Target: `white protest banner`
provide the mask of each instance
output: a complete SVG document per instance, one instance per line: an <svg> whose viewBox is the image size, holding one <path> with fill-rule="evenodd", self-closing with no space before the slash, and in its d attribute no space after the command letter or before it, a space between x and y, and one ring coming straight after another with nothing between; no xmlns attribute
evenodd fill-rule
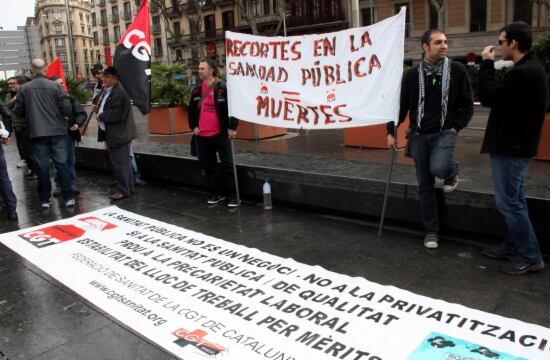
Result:
<svg viewBox="0 0 550 360"><path fill-rule="evenodd" d="M364 126L395 121L398 115L401 81L403 69L404 45L405 7L400 13L371 26L323 34L285 37L266 37L230 32L225 32L226 68L229 102L229 114L239 119L259 124L289 128L324 129Z"/></svg>
<svg viewBox="0 0 550 360"><path fill-rule="evenodd" d="M1 242L86 299L127 326L179 358L187 360L210 359L245 360L266 359L289 360L423 360L550 359L550 329L421 296L390 286L383 286L361 278L353 278L231 243L125 211L114 206L59 221L0 235Z"/></svg>

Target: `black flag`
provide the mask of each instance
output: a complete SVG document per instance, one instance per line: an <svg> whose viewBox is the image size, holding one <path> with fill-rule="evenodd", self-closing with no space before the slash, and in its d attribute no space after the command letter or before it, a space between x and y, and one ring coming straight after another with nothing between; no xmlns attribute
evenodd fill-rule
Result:
<svg viewBox="0 0 550 360"><path fill-rule="evenodd" d="M120 81L132 99L134 103L144 115L150 112L150 77L151 49L148 0L144 0L133 22L120 39L116 47L114 61L114 65L117 70L117 75Z"/></svg>

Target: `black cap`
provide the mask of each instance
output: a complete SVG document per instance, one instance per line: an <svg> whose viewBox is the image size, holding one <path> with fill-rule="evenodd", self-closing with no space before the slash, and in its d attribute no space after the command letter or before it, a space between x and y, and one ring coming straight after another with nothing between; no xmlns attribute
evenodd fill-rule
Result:
<svg viewBox="0 0 550 360"><path fill-rule="evenodd" d="M117 76L117 71L115 67L111 66L109 66L103 70L103 74L106 75L110 75Z"/></svg>

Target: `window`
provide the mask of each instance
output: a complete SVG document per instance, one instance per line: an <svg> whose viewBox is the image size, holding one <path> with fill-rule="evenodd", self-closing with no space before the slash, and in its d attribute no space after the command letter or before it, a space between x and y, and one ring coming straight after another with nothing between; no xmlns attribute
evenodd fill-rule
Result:
<svg viewBox="0 0 550 360"><path fill-rule="evenodd" d="M56 37L55 42L56 47L61 47L65 46L65 39L63 38L57 38Z"/></svg>
<svg viewBox="0 0 550 360"><path fill-rule="evenodd" d="M125 18L133 16L131 14L131 6L129 2L125 2L123 5L124 16Z"/></svg>
<svg viewBox="0 0 550 360"><path fill-rule="evenodd" d="M530 25L532 22L532 4L530 0L515 0L514 5L514 21L523 21Z"/></svg>
<svg viewBox="0 0 550 360"><path fill-rule="evenodd" d="M216 33L216 28L214 15L208 15L204 17L204 22L205 36L208 37L214 37Z"/></svg>
<svg viewBox="0 0 550 360"><path fill-rule="evenodd" d="M177 49L176 52L176 61L182 61L182 53L181 49Z"/></svg>
<svg viewBox="0 0 550 360"><path fill-rule="evenodd" d="M97 26L96 14L94 13L92 13L92 26L95 27Z"/></svg>
<svg viewBox="0 0 550 360"><path fill-rule="evenodd" d="M486 30L487 12L487 0L470 0L470 32L478 32Z"/></svg>
<svg viewBox="0 0 550 360"><path fill-rule="evenodd" d="M63 29L62 25L59 23L57 24L55 24L55 32L58 33L62 33Z"/></svg>
<svg viewBox="0 0 550 360"><path fill-rule="evenodd" d="M113 27L114 33L114 42L118 42L121 36L120 31L120 26L115 26Z"/></svg>
<svg viewBox="0 0 550 360"><path fill-rule="evenodd" d="M429 4L430 13L429 14L429 29L437 29L438 27L438 12L436 8L431 2L430 0L427 0Z"/></svg>
<svg viewBox="0 0 550 360"><path fill-rule="evenodd" d="M58 19L59 21L62 17L62 15L60 11L56 10L54 10L53 12L52 10L52 15L53 19Z"/></svg>
<svg viewBox="0 0 550 360"><path fill-rule="evenodd" d="M98 46L99 44L98 32L93 32L94 45Z"/></svg>
<svg viewBox="0 0 550 360"><path fill-rule="evenodd" d="M101 10L100 19L101 17L101 24L102 26L106 25L107 21L107 14L105 9Z"/></svg>
<svg viewBox="0 0 550 360"><path fill-rule="evenodd" d="M154 55L158 56L162 55L163 51L162 50L162 42L161 38L154 38Z"/></svg>
<svg viewBox="0 0 550 360"><path fill-rule="evenodd" d="M85 28L83 24L81 27L81 33L84 34L85 34Z"/></svg>
<svg viewBox="0 0 550 360"><path fill-rule="evenodd" d="M112 20L114 21L118 21L119 17L118 6L112 6Z"/></svg>
<svg viewBox="0 0 550 360"><path fill-rule="evenodd" d="M103 32L103 44L109 44L110 42L108 29L104 29Z"/></svg>
<svg viewBox="0 0 550 360"><path fill-rule="evenodd" d="M173 23L174 31L174 35L176 36L180 36L181 34L181 29L180 22L175 22Z"/></svg>
<svg viewBox="0 0 550 360"><path fill-rule="evenodd" d="M67 61L67 54L64 52L57 52L57 56L59 57L61 61Z"/></svg>
<svg viewBox="0 0 550 360"><path fill-rule="evenodd" d="M374 23L374 14L372 11L373 9L369 7L367 8L365 8L361 9L362 25L362 26L366 26L371 25Z"/></svg>
<svg viewBox="0 0 550 360"><path fill-rule="evenodd" d="M222 13L222 25L223 29L230 29L234 27L234 15L233 11L226 11Z"/></svg>

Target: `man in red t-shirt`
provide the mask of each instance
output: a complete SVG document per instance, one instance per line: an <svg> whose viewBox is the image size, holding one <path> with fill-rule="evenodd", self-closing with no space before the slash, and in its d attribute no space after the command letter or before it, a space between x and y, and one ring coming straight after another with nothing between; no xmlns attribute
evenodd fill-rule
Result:
<svg viewBox="0 0 550 360"><path fill-rule="evenodd" d="M208 204L213 205L223 201L229 197L228 207L235 207L239 206L236 196L233 168L233 164L230 139L234 139L237 133L238 120L228 116L227 87L225 83L217 78L217 69L215 64L210 58L199 62L199 76L201 80L201 84L194 88L191 94L189 109L189 126L197 137L197 153L202 166L205 171L213 196L208 200ZM220 159L221 167L217 162L217 155Z"/></svg>

